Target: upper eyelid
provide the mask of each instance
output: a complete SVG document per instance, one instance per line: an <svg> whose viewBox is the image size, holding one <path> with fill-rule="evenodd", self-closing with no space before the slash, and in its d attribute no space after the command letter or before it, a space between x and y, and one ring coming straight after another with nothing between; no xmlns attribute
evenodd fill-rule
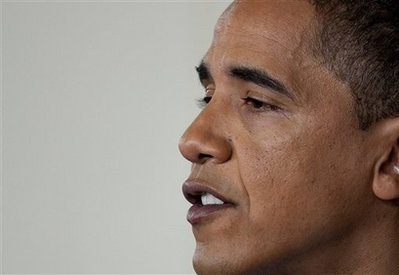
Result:
<svg viewBox="0 0 399 275"><path fill-rule="evenodd" d="M211 79L206 79L201 81L201 85L206 89L208 89L210 85L214 86L214 84Z"/></svg>
<svg viewBox="0 0 399 275"><path fill-rule="evenodd" d="M284 108L288 105L291 105L284 98L274 100L275 96L279 97L284 96L292 101L296 105L300 105L298 101L299 100L291 90L282 82L272 77L268 74L263 71L256 68L245 66L233 66L227 69L227 76L232 80L240 80L246 83L252 87L256 86L256 87L260 88L265 97L261 96L263 101L271 102L266 98L272 98L272 102L278 102L275 104ZM215 80L212 75L211 68L203 59L200 64L196 69L202 86L207 89L210 84L216 86ZM251 79L258 79L259 75L263 76L259 79L268 79L268 81L251 81ZM265 85L261 85L255 82L261 82ZM268 95L273 94L272 97ZM267 82L269 84L264 84ZM258 88L254 88L255 90Z"/></svg>
<svg viewBox="0 0 399 275"><path fill-rule="evenodd" d="M281 105L279 100L276 102L272 99L274 96L271 98L265 94L265 87L260 86L255 83L246 80L247 84L255 85L259 88L263 90L261 91L255 91L259 89L251 90L253 89L251 89L246 92L246 98L250 98L271 106L277 106L278 108L283 107L284 109L284 105L285 104ZM202 98L209 97L208 94L216 89L214 81L214 80L207 69L206 75L202 74L202 76L198 71L198 67L196 67L197 71L199 74L200 79L200 83L205 90L205 96ZM254 95L253 93L259 94L259 96ZM274 92L273 95L277 95Z"/></svg>
<svg viewBox="0 0 399 275"><path fill-rule="evenodd" d="M209 93L214 91L215 89L215 87L213 86L210 85L212 84L207 84L209 85L204 86L205 91L204 91L207 96Z"/></svg>

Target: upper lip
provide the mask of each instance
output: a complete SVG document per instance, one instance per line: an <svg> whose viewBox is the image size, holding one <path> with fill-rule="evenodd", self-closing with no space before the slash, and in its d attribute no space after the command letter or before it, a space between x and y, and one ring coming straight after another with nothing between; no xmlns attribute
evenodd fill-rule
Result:
<svg viewBox="0 0 399 275"><path fill-rule="evenodd" d="M182 188L184 196L185 196L186 200L193 204L201 204L201 196L206 193L208 193L223 201L226 205L227 203L231 204L234 204L231 200L227 198L222 194L206 183L202 181L197 180L193 180L188 179L184 183Z"/></svg>

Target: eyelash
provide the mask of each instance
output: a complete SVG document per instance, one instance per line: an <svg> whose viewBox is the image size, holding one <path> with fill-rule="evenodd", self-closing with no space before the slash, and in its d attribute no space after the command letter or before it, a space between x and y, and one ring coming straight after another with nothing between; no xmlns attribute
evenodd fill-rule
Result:
<svg viewBox="0 0 399 275"><path fill-rule="evenodd" d="M206 107L206 106L210 101L212 97L210 96L206 96L201 98L200 98L196 100L196 102L199 108L202 109Z"/></svg>
<svg viewBox="0 0 399 275"><path fill-rule="evenodd" d="M254 110L259 111L278 111L282 109L272 104L267 103L251 97L246 97L242 99L246 105L251 105ZM207 104L211 101L212 97L210 96L206 96L197 100L197 104L201 109L205 108Z"/></svg>

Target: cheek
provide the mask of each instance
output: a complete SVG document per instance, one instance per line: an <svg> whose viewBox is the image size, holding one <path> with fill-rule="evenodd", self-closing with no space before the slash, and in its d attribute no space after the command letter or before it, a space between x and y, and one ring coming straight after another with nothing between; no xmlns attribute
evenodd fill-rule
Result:
<svg viewBox="0 0 399 275"><path fill-rule="evenodd" d="M297 215L292 211L301 206L304 193L309 186L308 181L312 182L312 176L310 156L303 156L299 154L291 144L282 143L279 147L277 143L272 146L258 148L250 158L256 160L252 162L246 161L241 167L241 175L243 187L248 195L248 200L250 204L248 208L250 212L249 217L253 222L263 226L263 218L268 223L277 219L283 221L289 219L291 215Z"/></svg>
<svg viewBox="0 0 399 275"><path fill-rule="evenodd" d="M281 244L293 245L293 239L303 242L317 239L326 234L331 234L334 230L338 231L347 225L357 213L351 209L354 202L359 201L367 193L367 189L359 190L357 182L362 180L353 173L359 158L348 145L348 139L340 136L325 138L315 134L313 136L318 138L310 139L311 132L300 137L292 137L284 139L275 139L267 141L252 140L252 142L242 154L245 158L239 159L242 184L248 197L248 228L252 234L262 234L266 244L277 241ZM337 151L347 154L336 155ZM326 139L332 141L327 143Z"/></svg>

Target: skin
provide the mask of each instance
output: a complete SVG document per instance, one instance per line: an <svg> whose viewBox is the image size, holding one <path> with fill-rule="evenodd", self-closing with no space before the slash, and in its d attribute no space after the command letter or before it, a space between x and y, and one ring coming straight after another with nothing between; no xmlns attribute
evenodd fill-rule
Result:
<svg viewBox="0 0 399 275"><path fill-rule="evenodd" d="M181 153L193 164L189 180L200 181L217 190L234 203L234 207L216 212L192 227L197 245L192 263L198 274L390 274L399 273L398 258L399 215L397 200L399 196L398 177L391 169L396 162L399 122L395 119L385 120L364 131L358 128L349 88L318 62L308 50L315 24L313 7L306 1L291 0L283 1L235 1L219 20L215 30L214 40L204 59L204 63L210 72L211 77L202 81L209 102L182 136L179 146ZM231 66L247 66L259 68L284 84L291 95L286 95L230 75L228 71Z"/></svg>

